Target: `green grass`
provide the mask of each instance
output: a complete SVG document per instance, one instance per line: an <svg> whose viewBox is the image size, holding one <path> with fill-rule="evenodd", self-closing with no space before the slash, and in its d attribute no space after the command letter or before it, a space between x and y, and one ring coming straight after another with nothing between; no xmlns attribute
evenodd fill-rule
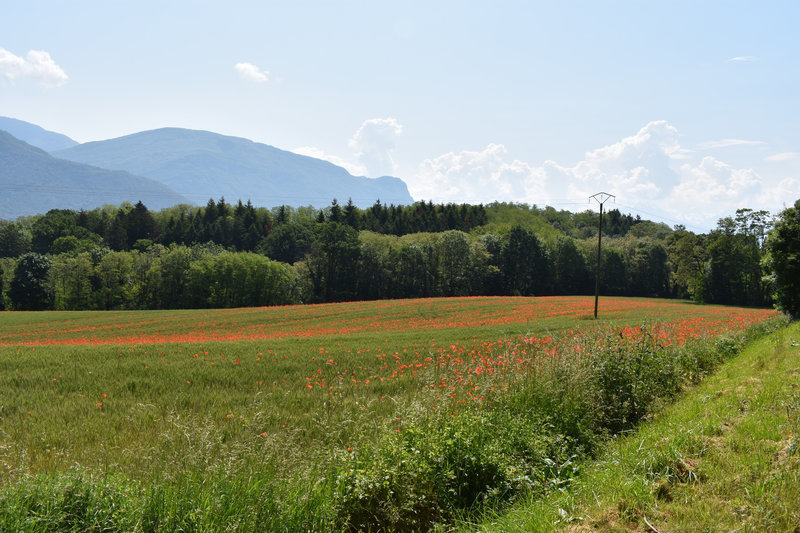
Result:
<svg viewBox="0 0 800 533"><path fill-rule="evenodd" d="M479 526L469 526L465 530L542 532L547 531L791 531L800 526L800 332L800 324L796 324L756 341L707 380L635 432L608 443L597 461L585 465L582 474L567 491L555 491L544 498L535 494L503 515L489 517Z"/></svg>
<svg viewBox="0 0 800 533"><path fill-rule="evenodd" d="M627 429L660 402L669 400L683 381L697 379L730 353L720 347L689 351L659 347L657 323L681 323L679 331L690 336L702 324L716 324L702 336L742 327L757 311L635 299L606 299L600 321L590 321L593 299L469 298L238 310L110 313L2 313L0 361L0 531L219 531L417 530L499 508L526 493L538 495L565 487L577 473L576 462L593 453L600 441L618 428ZM654 325L639 342L626 341L607 328L636 333L642 323Z"/></svg>

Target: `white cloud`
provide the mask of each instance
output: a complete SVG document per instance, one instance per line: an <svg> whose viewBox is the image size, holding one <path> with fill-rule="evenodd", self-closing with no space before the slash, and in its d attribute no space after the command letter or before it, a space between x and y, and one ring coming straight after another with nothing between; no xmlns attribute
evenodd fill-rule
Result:
<svg viewBox="0 0 800 533"><path fill-rule="evenodd" d="M453 152L423 161L415 177L406 179L413 198L449 202L486 203L495 200L503 200L544 204L547 199L545 188L546 173L541 169L537 169L519 160L508 161L506 157L507 149L501 144L489 144L484 150Z"/></svg>
<svg viewBox="0 0 800 533"><path fill-rule="evenodd" d="M355 155L359 163L365 170L365 176L376 177L387 175L394 175L397 171L397 167L392 155L396 140L402 133L402 127L395 118L376 118L365 120L350 140L347 145L355 151Z"/></svg>
<svg viewBox="0 0 800 533"><path fill-rule="evenodd" d="M792 205L796 199L800 197L800 180L793 178L784 178L777 183L766 188L758 198L759 204L765 206L770 206L769 208L776 212Z"/></svg>
<svg viewBox="0 0 800 533"><path fill-rule="evenodd" d="M315 147L305 146L290 150L294 153L327 161L333 164L344 168L351 174L355 176L362 176L366 173L366 169L361 165L335 155L328 154L322 150Z"/></svg>
<svg viewBox="0 0 800 533"><path fill-rule="evenodd" d="M709 223L720 217L732 214L737 208L749 206L761 192L761 179L752 169L736 169L710 156L705 156L698 165L684 164L681 168L682 179L660 203L662 208L674 216L679 216L693 223Z"/></svg>
<svg viewBox="0 0 800 533"><path fill-rule="evenodd" d="M349 158L330 154L318 148L311 146L305 146L296 148L290 151L298 154L324 160L344 168L351 174L355 176L362 176L377 177L396 174L397 168L392 156L396 138L402 134L402 126L393 118L376 118L365 120L348 142L348 146L353 152Z"/></svg>
<svg viewBox="0 0 800 533"><path fill-rule="evenodd" d="M774 154L765 158L765 161L774 162L782 162L794 160L800 158L800 152L783 152L781 153Z"/></svg>
<svg viewBox="0 0 800 533"><path fill-rule="evenodd" d="M719 140L713 140L698 144L698 148L703 149L711 149L746 146L759 146L767 144L762 141L757 141L737 139L723 139Z"/></svg>
<svg viewBox="0 0 800 533"><path fill-rule="evenodd" d="M748 55L749 56L740 56L732 57L727 60L729 62L752 62L757 60L757 57Z"/></svg>
<svg viewBox="0 0 800 533"><path fill-rule="evenodd" d="M539 166L508 158L506 148L499 144L490 144L485 150L453 152L425 160L414 176L404 176L414 199L463 202L511 201L573 209L582 203L589 207L588 198L601 190L616 195L619 204L651 213L659 213L672 223L683 222L702 229L712 229L720 217L727 216L742 207L776 209L780 207L779 198L792 198L800 195L799 181L785 178L780 184L769 183L753 169L737 168L706 154L699 154L681 147L677 129L665 121L655 121L646 125L635 134L612 144L587 152L583 160L569 168L549 160ZM726 146L743 146L763 143L751 141L728 142Z"/></svg>
<svg viewBox="0 0 800 533"><path fill-rule="evenodd" d="M730 215L742 207L777 210L788 200L800 196L800 180L786 177L769 180L750 168L737 168L701 150L723 147L762 146L764 142L727 139L705 143L695 150L682 148L678 130L664 120L649 122L636 133L617 142L587 152L581 161L570 168L548 160L538 166L510 157L505 145L490 142L484 149L454 151L426 159L414 171L401 174L413 198L438 202L488 203L494 201L518 202L573 210L594 207L589 201L590 196L600 191L614 194L621 210L639 211L647 218L685 224L696 231L705 231L714 228L719 218ZM402 132L402 126L393 118L367 119L348 143L354 154L349 158L334 156L312 147L297 148L293 152L326 160L345 168L352 174L376 176L395 172L396 168L392 155L396 140ZM800 153L786 152L766 158L771 161L786 161L800 157Z"/></svg>
<svg viewBox="0 0 800 533"><path fill-rule="evenodd" d="M8 80L13 80L19 78L27 78L35 80L45 87L53 87L61 85L67 81L68 77L62 68L55 63L48 52L35 50L30 50L24 58L14 54L4 48L0 48L0 76Z"/></svg>
<svg viewBox="0 0 800 533"><path fill-rule="evenodd" d="M251 63L245 62L239 62L241 63L236 63L235 68L241 77L246 80L257 83L265 83L269 81L269 72L261 69L257 66Z"/></svg>

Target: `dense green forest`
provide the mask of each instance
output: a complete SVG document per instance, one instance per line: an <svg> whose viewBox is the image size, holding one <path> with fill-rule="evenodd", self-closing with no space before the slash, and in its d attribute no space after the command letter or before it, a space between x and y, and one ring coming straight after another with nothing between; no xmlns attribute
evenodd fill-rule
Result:
<svg viewBox="0 0 800 533"><path fill-rule="evenodd" d="M142 202L86 211L52 210L45 214L0 222L0 301L4 309L150 309L247 306L433 296L593 294L597 248L598 212L574 212L503 202L486 205L415 203L406 207L376 203L365 210L335 201L325 209L280 207L269 209L211 199L204 207L180 205L152 213ZM656 297L689 298L699 302L761 306L773 303L762 269L766 238L774 221L768 212L743 209L719 221L716 229L702 235L624 214L615 209L604 214L600 294Z"/></svg>

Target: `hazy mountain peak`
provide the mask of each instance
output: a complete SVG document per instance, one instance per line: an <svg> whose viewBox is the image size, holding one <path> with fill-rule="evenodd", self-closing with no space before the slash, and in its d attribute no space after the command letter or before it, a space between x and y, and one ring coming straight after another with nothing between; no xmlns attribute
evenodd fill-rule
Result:
<svg viewBox="0 0 800 533"><path fill-rule="evenodd" d="M48 152L67 148L78 145L79 143L68 137L62 134L46 130L37 125L20 120L8 117L0 117L0 130L6 131L16 138L41 149Z"/></svg>
<svg viewBox="0 0 800 533"><path fill-rule="evenodd" d="M228 201L251 200L254 204L269 207L283 204L325 206L335 198L343 202L350 198L360 207L367 207L380 198L383 203L406 204L414 203L404 182L398 178L387 177L374 179L353 176L344 169L329 162L297 154L243 138L223 135L207 131L176 128L161 128L136 133L113 139L88 143L56 152L58 157L106 168L126 171L160 181L196 203L203 204L210 198L225 197Z"/></svg>
<svg viewBox="0 0 800 533"><path fill-rule="evenodd" d="M186 202L186 199L166 186L151 179L120 171L113 171L57 158L38 148L18 139L5 131L0 131L0 219L12 220L19 216L43 213L53 208L76 209L90 209L107 204L118 205L125 201L135 202L140 200L154 210Z"/></svg>

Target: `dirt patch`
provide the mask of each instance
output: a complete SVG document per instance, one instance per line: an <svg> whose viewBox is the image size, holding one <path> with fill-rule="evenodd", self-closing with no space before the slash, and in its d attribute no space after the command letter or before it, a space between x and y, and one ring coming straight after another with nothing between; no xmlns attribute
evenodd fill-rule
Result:
<svg viewBox="0 0 800 533"><path fill-rule="evenodd" d="M707 448L720 448L724 446L724 438L721 436L710 436L708 437L704 437L702 441L704 446ZM729 431L729 428L725 429Z"/></svg>
<svg viewBox="0 0 800 533"><path fill-rule="evenodd" d="M784 469L797 454L797 446L792 438L788 439L785 439L777 443L778 450L776 452L772 462L773 466L778 469Z"/></svg>
<svg viewBox="0 0 800 533"><path fill-rule="evenodd" d="M700 481L702 480L696 471L699 461L692 458L684 458L675 462L672 468L675 478L682 483L692 483Z"/></svg>

